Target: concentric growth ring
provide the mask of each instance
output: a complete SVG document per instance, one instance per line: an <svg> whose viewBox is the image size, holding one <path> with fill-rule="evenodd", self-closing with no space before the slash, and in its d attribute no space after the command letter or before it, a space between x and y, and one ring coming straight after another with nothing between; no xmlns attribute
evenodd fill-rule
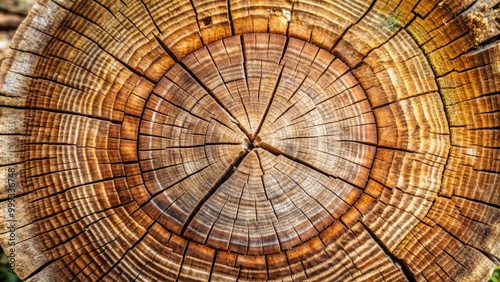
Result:
<svg viewBox="0 0 500 282"><path fill-rule="evenodd" d="M13 41L13 56L3 62L0 77L0 185L0 214L0 230L0 245L15 258L14 271L28 281L484 281L500 261L500 179L499 152L500 34L498 1L364 0L261 0L257 1L235 0L39 0Z"/></svg>
<svg viewBox="0 0 500 282"><path fill-rule="evenodd" d="M358 197L366 183L375 153L376 133L373 113L362 88L343 62L324 50L303 41L272 34L248 34L225 38L196 51L171 68L156 86L146 104L139 130L139 155L142 173L147 190L151 196L148 208L150 216L158 221L168 230L200 243L219 249L244 254L260 255L278 252L289 249L316 236L344 214Z"/></svg>

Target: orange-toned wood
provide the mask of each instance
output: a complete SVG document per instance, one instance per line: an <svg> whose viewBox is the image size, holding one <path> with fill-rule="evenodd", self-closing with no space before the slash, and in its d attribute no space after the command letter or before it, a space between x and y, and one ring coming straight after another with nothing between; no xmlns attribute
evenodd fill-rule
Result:
<svg viewBox="0 0 500 282"><path fill-rule="evenodd" d="M0 244L8 254L14 248L16 273L30 281L484 281L500 261L500 82L499 1L374 0L340 1L146 0L103 1L39 0L13 40L11 57L3 61L0 78Z"/></svg>

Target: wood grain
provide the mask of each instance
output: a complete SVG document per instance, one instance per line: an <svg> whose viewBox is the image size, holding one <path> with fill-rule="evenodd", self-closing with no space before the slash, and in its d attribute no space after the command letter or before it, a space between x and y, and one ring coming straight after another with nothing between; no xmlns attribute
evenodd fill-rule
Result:
<svg viewBox="0 0 500 282"><path fill-rule="evenodd" d="M0 168L2 188L9 186L8 171L15 170L16 191L13 201L6 188L0 191L0 210L5 211L15 201L15 215L0 211L0 245L9 248L9 220L15 219L15 272L28 281L484 281L500 261L500 150L500 60L498 1L450 1L418 0L329 1L151 0L101 1L39 0L14 38L11 57L3 62L0 74Z"/></svg>

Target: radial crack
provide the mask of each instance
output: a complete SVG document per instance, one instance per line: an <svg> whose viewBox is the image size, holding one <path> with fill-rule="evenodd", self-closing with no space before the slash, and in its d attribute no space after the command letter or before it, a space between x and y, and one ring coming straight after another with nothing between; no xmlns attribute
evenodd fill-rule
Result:
<svg viewBox="0 0 500 282"><path fill-rule="evenodd" d="M396 266L399 266L402 272L405 276L408 281L412 282L416 282L416 279L415 279L413 274L408 267L405 261L402 260L395 256L380 239L377 235L375 235L361 220L360 222L369 235L377 244L383 251L386 255L386 256L390 258Z"/></svg>
<svg viewBox="0 0 500 282"><path fill-rule="evenodd" d="M250 139L252 143L253 141L259 133L263 125L263 124L267 117L269 111L273 102L275 96L282 77L283 72L285 68L285 64L282 66L276 82L272 93L270 98L263 116L261 119L259 124L255 132L251 135Z"/></svg>
<svg viewBox="0 0 500 282"><path fill-rule="evenodd" d="M287 158L297 163L298 163L326 176L334 178L347 183L362 190L365 188L353 183L352 183L344 179L334 175L311 164L283 152L276 148L266 143L261 141L259 137L257 137L254 146L258 148L261 148L277 156L281 155L282 156Z"/></svg>
<svg viewBox="0 0 500 282"><path fill-rule="evenodd" d="M186 230L196 215L205 203L218 189L222 185L232 176L238 167L247 155L252 151L247 150L233 161L216 183L215 183L209 188L207 192L204 196L197 204L192 210L182 227L180 234L184 235Z"/></svg>

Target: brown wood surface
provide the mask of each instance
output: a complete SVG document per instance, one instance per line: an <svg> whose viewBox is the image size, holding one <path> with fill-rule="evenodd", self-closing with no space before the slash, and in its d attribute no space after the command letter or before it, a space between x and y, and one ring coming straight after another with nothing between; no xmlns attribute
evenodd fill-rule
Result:
<svg viewBox="0 0 500 282"><path fill-rule="evenodd" d="M0 77L0 185L7 187L15 179L16 187L14 201L6 188L0 192L0 245L9 250L9 203L15 202L15 272L29 281L485 281L500 260L500 5L498 0L439 1L435 0L368 1L258 0L141 0L39 0L14 38L12 56L3 62ZM8 175L13 169L17 172L11 181Z"/></svg>

